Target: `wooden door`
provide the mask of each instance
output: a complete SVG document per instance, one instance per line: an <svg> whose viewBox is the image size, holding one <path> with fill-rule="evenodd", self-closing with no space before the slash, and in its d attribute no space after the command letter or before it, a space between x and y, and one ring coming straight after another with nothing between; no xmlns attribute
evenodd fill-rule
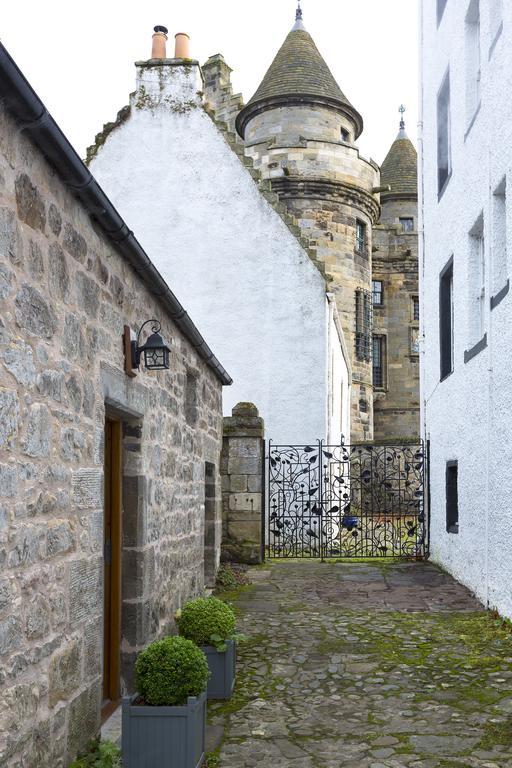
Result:
<svg viewBox="0 0 512 768"><path fill-rule="evenodd" d="M108 717L120 697L120 652L121 630L121 481L122 477L121 458L121 422L107 419L105 423L104 508L104 610L103 633L104 644L103 653L103 718Z"/></svg>

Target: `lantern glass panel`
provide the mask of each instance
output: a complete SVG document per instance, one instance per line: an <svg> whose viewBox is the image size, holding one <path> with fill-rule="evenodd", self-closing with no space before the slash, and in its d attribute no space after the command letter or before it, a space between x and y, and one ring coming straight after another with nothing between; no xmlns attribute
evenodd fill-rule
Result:
<svg viewBox="0 0 512 768"><path fill-rule="evenodd" d="M159 370L168 368L168 361L169 357L167 349L164 346L159 348L150 348L144 350L145 365L148 370Z"/></svg>

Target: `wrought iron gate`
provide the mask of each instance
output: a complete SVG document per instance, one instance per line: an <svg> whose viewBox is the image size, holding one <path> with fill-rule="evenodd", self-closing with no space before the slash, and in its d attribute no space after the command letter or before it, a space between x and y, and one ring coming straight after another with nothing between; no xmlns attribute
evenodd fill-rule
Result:
<svg viewBox="0 0 512 768"><path fill-rule="evenodd" d="M319 440L316 444L297 446L280 446L269 444L268 465L268 493L267 550L270 557L322 558L341 557L426 557L427 533L425 498L425 477L426 455L423 443L396 445L326 445Z"/></svg>

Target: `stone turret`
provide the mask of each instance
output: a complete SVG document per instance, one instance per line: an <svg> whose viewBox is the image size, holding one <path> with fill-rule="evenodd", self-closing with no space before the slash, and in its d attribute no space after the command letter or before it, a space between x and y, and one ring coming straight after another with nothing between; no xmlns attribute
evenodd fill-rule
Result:
<svg viewBox="0 0 512 768"><path fill-rule="evenodd" d="M417 205L417 153L406 132L403 114L405 107L400 107L402 117L398 134L381 166L381 217L374 229L373 277L376 287L374 305L374 354L380 362L380 369L374 389L374 439L406 438L417 437L420 427L419 404L419 317Z"/></svg>
<svg viewBox="0 0 512 768"><path fill-rule="evenodd" d="M417 181L417 153L405 130L405 123L402 115L398 134L389 151L381 167L381 187L389 186L390 190L381 193L381 223L392 224L397 223L400 218L417 216L417 202L418 198Z"/></svg>
<svg viewBox="0 0 512 768"><path fill-rule="evenodd" d="M329 290L334 293L344 332L349 344L353 373L352 402L352 439L367 440L373 437L371 350L371 310L372 226L379 218L379 202L373 190L379 185L379 172L376 164L361 157L354 143L362 132L363 120L341 89L305 27L299 7L295 23L254 95L237 116L236 125L238 133L245 141L246 153L272 184L272 189L295 217L316 251L318 261L323 262L330 281Z"/></svg>

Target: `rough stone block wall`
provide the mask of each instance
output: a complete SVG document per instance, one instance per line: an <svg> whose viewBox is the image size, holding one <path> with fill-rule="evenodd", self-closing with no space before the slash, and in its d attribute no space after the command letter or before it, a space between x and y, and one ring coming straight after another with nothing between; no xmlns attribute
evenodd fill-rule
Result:
<svg viewBox="0 0 512 768"><path fill-rule="evenodd" d="M153 638L173 630L173 614L183 601L203 591L205 462L218 488L221 439L221 384L128 265L92 225L84 210L5 111L0 108L0 693L0 765L10 768L63 768L98 731L102 690L103 535L103 442L106 411L123 421L123 486L122 689L131 688L133 655ZM126 377L121 339L124 323L135 329L152 316L162 320L162 333L171 346L171 370Z"/></svg>
<svg viewBox="0 0 512 768"><path fill-rule="evenodd" d="M226 125L229 131L235 134L238 141L243 144L242 140L235 132L235 121L237 116L244 104L242 94L233 94L233 88L231 82L231 70L220 53L210 57L202 68L204 80L204 96L207 107L215 112L215 119Z"/></svg>
<svg viewBox="0 0 512 768"><path fill-rule="evenodd" d="M232 417L224 417L223 444L221 464L223 511L223 525L222 558L227 561L255 564L262 562L262 547L264 500L264 471L265 451L263 418L259 417L257 408L252 403L240 403L232 409Z"/></svg>
<svg viewBox="0 0 512 768"><path fill-rule="evenodd" d="M418 231L403 232L399 224L399 217L411 217L417 220L417 203L410 201L394 201L384 204L381 221L374 231L373 279L383 281L383 307L374 306L374 333L385 337L385 359L384 386L374 391L374 431L375 441L393 438L420 438L420 402L419 351L417 346L419 337L419 321L414 318L413 297L418 297L419 286L418 263Z"/></svg>

